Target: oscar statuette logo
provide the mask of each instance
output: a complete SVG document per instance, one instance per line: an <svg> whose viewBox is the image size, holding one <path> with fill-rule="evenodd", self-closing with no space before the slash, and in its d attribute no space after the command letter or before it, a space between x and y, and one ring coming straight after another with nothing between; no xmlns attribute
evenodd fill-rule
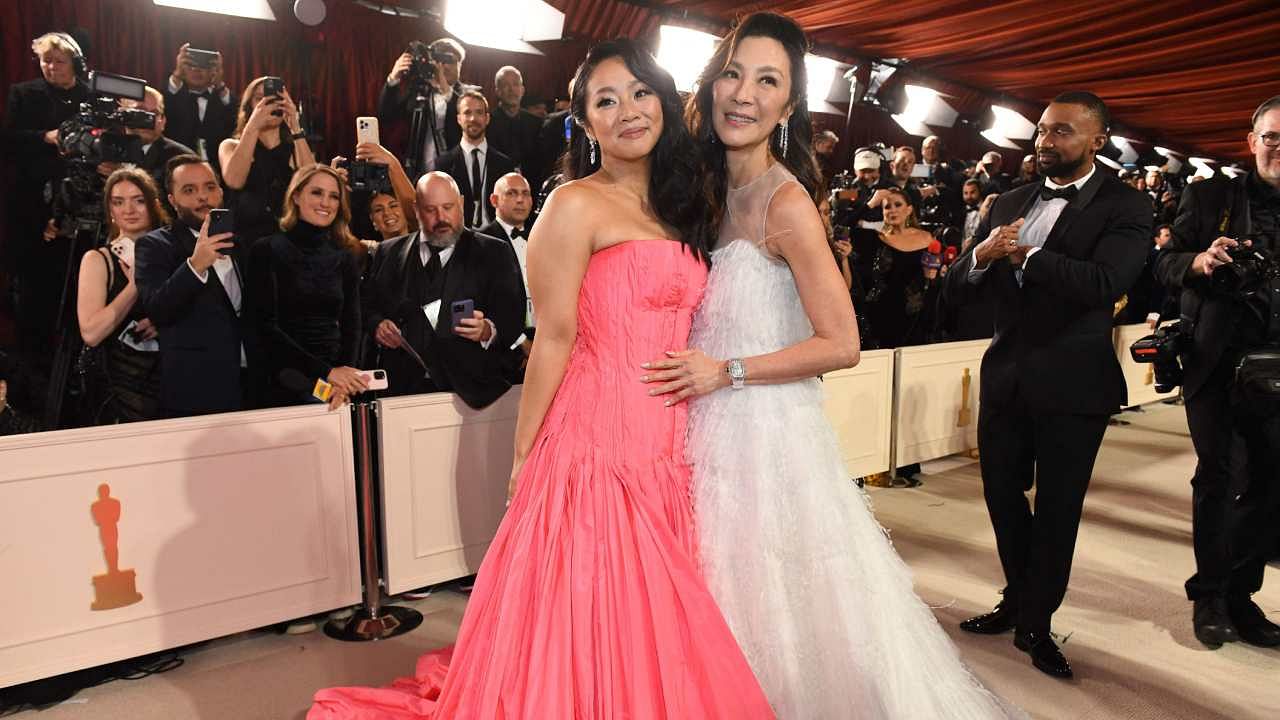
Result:
<svg viewBox="0 0 1280 720"><path fill-rule="evenodd" d="M141 600L143 596L136 591L135 570L119 570L118 525L121 515L121 504L118 499L110 497L110 486L104 483L98 486L98 498L91 506L91 514L98 527L107 567L106 574L93 576L92 580L95 598L91 606L92 611L107 610L128 606Z"/></svg>

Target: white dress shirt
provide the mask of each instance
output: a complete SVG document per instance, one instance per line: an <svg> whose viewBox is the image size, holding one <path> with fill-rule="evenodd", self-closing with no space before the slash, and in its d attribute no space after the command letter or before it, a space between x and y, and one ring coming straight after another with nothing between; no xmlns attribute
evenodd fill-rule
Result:
<svg viewBox="0 0 1280 720"><path fill-rule="evenodd" d="M456 247L452 245L444 248L434 249L429 244L424 233L418 232L418 247L422 265L425 267L429 261L433 250L439 258L442 271L454 253ZM497 334L497 327L491 319L485 318L484 322L490 327L490 340L480 342L481 348L489 349Z"/></svg>
<svg viewBox="0 0 1280 720"><path fill-rule="evenodd" d="M503 229L510 241L517 258L526 292L526 312L525 321L526 327L536 327L532 301L528 292L527 255L528 240L524 237L512 237L513 230L517 227L506 222L500 216L496 216L496 221ZM528 232L523 227L522 232Z"/></svg>
<svg viewBox="0 0 1280 720"><path fill-rule="evenodd" d="M200 121L203 122L209 102L207 95L200 95L195 99L197 100L198 116ZM220 101L225 105L231 105L231 96L230 89L224 85L223 89L218 95ZM182 89L183 83L179 82L175 82L171 75L168 82L168 87L170 94L175 94Z"/></svg>
<svg viewBox="0 0 1280 720"><path fill-rule="evenodd" d="M1052 229L1069 203L1065 198L1042 199L1038 195L1024 218L1024 223L1019 231L1018 244L1030 247L1022 264L1015 272L1020 285L1022 275L1031 257L1043 247ZM1074 185L1080 191L1096 172L1096 164L1086 175L1069 184L1061 185L1046 177L1043 182L1046 188L1057 190ZM967 279L973 283L978 282L987 268L971 267ZM979 243L987 238L979 238Z"/></svg>

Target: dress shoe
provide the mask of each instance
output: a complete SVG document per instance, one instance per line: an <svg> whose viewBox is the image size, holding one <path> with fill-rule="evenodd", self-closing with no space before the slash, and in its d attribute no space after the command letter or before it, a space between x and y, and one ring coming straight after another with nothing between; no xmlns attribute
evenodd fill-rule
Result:
<svg viewBox="0 0 1280 720"><path fill-rule="evenodd" d="M1029 654L1033 665L1044 673L1057 678L1073 678L1073 672L1068 662L1055 643L1047 633L1032 632L1024 634L1015 634L1014 646Z"/></svg>
<svg viewBox="0 0 1280 720"><path fill-rule="evenodd" d="M1229 613L1226 600L1220 597L1210 597L1195 600L1193 607L1193 625L1196 638L1209 649L1217 649L1227 642L1234 642L1241 639Z"/></svg>
<svg viewBox="0 0 1280 720"><path fill-rule="evenodd" d="M965 631L973 633L990 635L1004 633L1015 628L1017 620L1017 613L1015 609L1009 607L1006 603L1002 602L991 612L968 619L960 623L960 628Z"/></svg>
<svg viewBox="0 0 1280 720"><path fill-rule="evenodd" d="M1231 597L1227 603L1229 617L1237 632L1240 640L1252 645L1262 647L1273 647L1280 646L1280 626L1269 621L1262 610L1247 596Z"/></svg>

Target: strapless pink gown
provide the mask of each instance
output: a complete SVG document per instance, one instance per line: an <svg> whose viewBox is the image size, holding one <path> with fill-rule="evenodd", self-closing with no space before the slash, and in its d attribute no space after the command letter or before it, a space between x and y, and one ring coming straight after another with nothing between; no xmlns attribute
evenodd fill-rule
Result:
<svg viewBox="0 0 1280 720"><path fill-rule="evenodd" d="M706 286L707 270L676 241L627 241L592 256L580 290L577 337L566 373L520 476L518 491L484 559L454 647L421 656L414 678L401 678L385 689L337 688L318 691L307 719L614 720L685 720L773 718L773 712L700 575L695 559L697 542L691 504L690 471L684 460L686 404L668 408L640 382L641 363L687 345L692 316Z"/></svg>

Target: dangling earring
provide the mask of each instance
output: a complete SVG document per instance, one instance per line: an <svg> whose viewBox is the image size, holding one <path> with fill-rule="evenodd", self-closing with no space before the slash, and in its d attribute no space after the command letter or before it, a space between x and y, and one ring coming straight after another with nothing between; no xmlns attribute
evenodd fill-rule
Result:
<svg viewBox="0 0 1280 720"><path fill-rule="evenodd" d="M594 139L588 138L589 148L589 163L593 165L596 163L596 142Z"/></svg>
<svg viewBox="0 0 1280 720"><path fill-rule="evenodd" d="M787 153L788 143L788 134L789 132L788 125L785 121L779 124L780 136L779 143L782 157L785 157Z"/></svg>

